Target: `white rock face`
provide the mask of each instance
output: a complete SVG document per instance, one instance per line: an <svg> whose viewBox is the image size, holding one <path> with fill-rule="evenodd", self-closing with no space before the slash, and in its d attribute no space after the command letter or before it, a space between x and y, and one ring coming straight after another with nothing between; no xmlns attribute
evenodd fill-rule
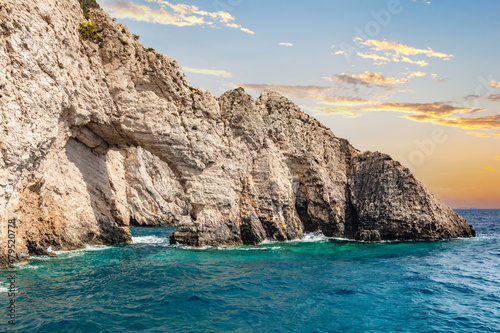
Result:
<svg viewBox="0 0 500 333"><path fill-rule="evenodd" d="M360 153L345 140L338 137L281 95L266 90L256 102L240 88L226 93L217 99L206 91L191 87L175 60L148 50L132 38L126 26L116 23L101 10L89 8L88 19L97 24L99 38L80 39L78 25L87 21L77 0L1 0L0 15L0 265L7 265L7 220L17 218L15 261L26 261L30 254L46 254L50 245L54 250L73 249L90 244L110 244L131 241L129 226L175 225L178 229L171 241L197 246L209 245L254 244L266 240L284 240L302 237L304 231L320 230L327 235L367 240L394 239L436 239L474 235L474 229L437 199L400 164L379 153Z"/></svg>

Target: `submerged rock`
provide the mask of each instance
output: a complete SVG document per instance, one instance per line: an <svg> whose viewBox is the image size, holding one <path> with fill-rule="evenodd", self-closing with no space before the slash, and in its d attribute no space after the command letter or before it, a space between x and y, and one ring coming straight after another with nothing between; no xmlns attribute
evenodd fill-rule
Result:
<svg viewBox="0 0 500 333"><path fill-rule="evenodd" d="M10 259L23 262L30 254L48 254L47 249L64 250L84 247L88 244L112 244L131 241L129 226L173 225L178 228L171 241L196 246L213 245L256 244L266 240L282 241L301 237L307 231L321 231L324 235L371 241L394 239L430 240L475 236L474 228L430 193L405 167L382 153L361 153L278 93L266 91L256 101L241 88L227 92L217 99L209 93L191 86L175 60L145 48L131 36L126 26L116 23L103 10L86 8L87 19L96 24L97 34L81 38L77 29L86 19L77 0L4 0L0 10L0 167L1 265L7 265L8 219L16 219L16 248Z"/></svg>

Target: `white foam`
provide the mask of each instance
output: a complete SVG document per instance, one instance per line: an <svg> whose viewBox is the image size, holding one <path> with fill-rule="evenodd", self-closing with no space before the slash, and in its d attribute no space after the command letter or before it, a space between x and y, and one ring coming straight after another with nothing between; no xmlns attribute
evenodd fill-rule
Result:
<svg viewBox="0 0 500 333"><path fill-rule="evenodd" d="M169 240L167 238L163 238L153 235L149 235L151 236L146 236L132 237L133 244L169 244Z"/></svg>
<svg viewBox="0 0 500 333"><path fill-rule="evenodd" d="M83 249L80 250L83 251L99 251L108 249L112 248L112 246L102 245L87 245L87 247Z"/></svg>
<svg viewBox="0 0 500 333"><path fill-rule="evenodd" d="M57 257L61 259L65 259L82 256L85 252L90 251L99 251L108 249L112 248L112 246L100 245L87 245L85 248L67 251L61 250L58 251L54 250L50 247L46 251L54 253L58 256ZM49 256L31 256L31 259L44 260L49 260L52 258ZM32 265L31 267L35 267L35 266ZM37 265L36 268L35 269L39 267ZM29 264L28 267L30 266Z"/></svg>
<svg viewBox="0 0 500 333"><path fill-rule="evenodd" d="M494 239L499 239L500 237L500 235L496 234L478 234L476 238L477 239L485 239L489 240ZM469 239L471 239L470 237Z"/></svg>
<svg viewBox="0 0 500 333"><path fill-rule="evenodd" d="M320 242L327 241L333 238L329 237L328 237L321 233L322 232L316 231L318 232L305 233L303 238L302 239L292 240L295 242Z"/></svg>
<svg viewBox="0 0 500 333"><path fill-rule="evenodd" d="M204 250L219 249L223 249L227 248L225 246L219 247L208 246L196 247L180 244L172 244L174 245L169 245L170 247L179 249L188 250Z"/></svg>
<svg viewBox="0 0 500 333"><path fill-rule="evenodd" d="M232 247L225 246L221 246L216 249L218 250L239 251L275 251L281 249L281 246L265 247L267 246L251 246L253 247L245 246L230 246Z"/></svg>
<svg viewBox="0 0 500 333"><path fill-rule="evenodd" d="M329 237L326 236L319 231L315 231L317 232L304 233L303 237L301 238L296 238L291 240L281 241L265 240L260 244L263 245L273 244L286 243L299 243L318 242L322 242L330 240L346 240L348 239L344 239Z"/></svg>
<svg viewBox="0 0 500 333"><path fill-rule="evenodd" d="M8 292L8 288L2 286L5 284L1 283L0 284L0 293L7 292Z"/></svg>
<svg viewBox="0 0 500 333"><path fill-rule="evenodd" d="M28 264L14 264L14 265L18 270L21 269L38 269L40 266Z"/></svg>
<svg viewBox="0 0 500 333"><path fill-rule="evenodd" d="M43 260L49 260L52 258L48 256L30 256L30 259Z"/></svg>

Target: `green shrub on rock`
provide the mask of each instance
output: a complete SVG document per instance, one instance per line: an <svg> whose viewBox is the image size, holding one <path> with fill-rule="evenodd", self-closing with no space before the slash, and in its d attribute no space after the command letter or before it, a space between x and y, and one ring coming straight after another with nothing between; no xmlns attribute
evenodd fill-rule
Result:
<svg viewBox="0 0 500 333"><path fill-rule="evenodd" d="M97 33L96 23L88 22L82 22L78 28L78 29L80 33L80 38L83 39L96 39L100 37Z"/></svg>
<svg viewBox="0 0 500 333"><path fill-rule="evenodd" d="M100 7L96 0L79 0L80 5L84 13L85 17L87 17L88 9L91 8L95 8L100 9Z"/></svg>

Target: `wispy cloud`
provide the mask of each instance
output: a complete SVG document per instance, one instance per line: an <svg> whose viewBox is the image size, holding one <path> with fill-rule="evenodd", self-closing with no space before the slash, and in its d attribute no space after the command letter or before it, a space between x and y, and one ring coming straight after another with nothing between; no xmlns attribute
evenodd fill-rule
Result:
<svg viewBox="0 0 500 333"><path fill-rule="evenodd" d="M295 44L290 43L286 43L282 42L278 44L281 46L284 46L291 47Z"/></svg>
<svg viewBox="0 0 500 333"><path fill-rule="evenodd" d="M399 61L417 65L423 67L429 65L429 63L423 60L413 60L407 57L404 56L400 58L401 59L395 57L393 60L395 62L399 62Z"/></svg>
<svg viewBox="0 0 500 333"><path fill-rule="evenodd" d="M424 77L428 75L425 73L416 71L408 73L405 77L398 79L390 77L385 76L380 73L376 73L365 71L364 73L352 75L344 73L340 74L336 74L328 77L323 77L322 79L327 81L334 82L344 83L353 85L370 86L375 85L379 87L387 87L402 84L408 83L412 77Z"/></svg>
<svg viewBox="0 0 500 333"><path fill-rule="evenodd" d="M433 78L436 82L441 83L446 81L448 80L444 78L440 78L437 74L431 74L432 80Z"/></svg>
<svg viewBox="0 0 500 333"><path fill-rule="evenodd" d="M358 85L371 86L369 85L385 86L394 85L403 83L402 81L394 78L386 77L379 73L373 73L366 70L363 74L359 74L351 75L344 73L340 74L336 74L329 77L323 77L323 79L328 81L345 83L354 85Z"/></svg>
<svg viewBox="0 0 500 333"><path fill-rule="evenodd" d="M250 91L255 91L259 92L265 90L269 90L276 91L286 96L296 98L296 99L314 101L320 104L332 106L357 106L378 103L374 100L366 100L358 97L344 96L338 94L341 89L334 87L312 86L301 86L281 85L259 84L240 84L240 86Z"/></svg>
<svg viewBox="0 0 500 333"><path fill-rule="evenodd" d="M370 111L389 111L405 113L418 114L423 115L427 117L440 117L452 115L456 113L474 113L486 110L485 109L457 107L441 102L437 102L433 103L384 103L377 106L372 106L363 110Z"/></svg>
<svg viewBox="0 0 500 333"><path fill-rule="evenodd" d="M372 64L376 65L380 65L385 64L392 61L391 60L391 59L387 57L382 56L375 54L369 54L361 53L357 53L358 56L364 59L371 59L375 62ZM335 52L334 54L343 54L346 52L344 51L337 51L343 53L339 53Z"/></svg>
<svg viewBox="0 0 500 333"><path fill-rule="evenodd" d="M496 129L500 128L500 115L492 116L488 116L468 118L464 118L460 117L456 118L442 118L431 115L421 114L423 115L406 116L407 119L413 120L419 122L427 122L440 125L458 127L464 129L474 129L487 130Z"/></svg>
<svg viewBox="0 0 500 333"><path fill-rule="evenodd" d="M368 47L375 51L389 51L399 55L413 56L422 54L428 57L434 57L441 58L445 60L448 60L454 56L451 54L446 54L441 52L437 52L433 50L429 47L426 49L420 49L403 44L399 41L393 40L389 41L385 40L381 41L375 40L368 40L364 41L361 37L355 38L360 44Z"/></svg>
<svg viewBox="0 0 500 333"><path fill-rule="evenodd" d="M332 106L345 106L358 107L366 105L375 104L379 102L375 100L368 100L357 97L351 97L336 95L338 96L328 96L318 95L316 96L311 96L309 99L318 101L320 104Z"/></svg>
<svg viewBox="0 0 500 333"><path fill-rule="evenodd" d="M448 54L436 51L429 47L425 49L421 49L406 45L399 41L393 40L388 41L384 39L381 41L373 39L365 40L359 36L353 39L361 48L367 49L367 51L360 52L356 52L357 56L363 59L371 59L374 65L381 65L393 62L403 62L416 65L423 67L429 65L429 63L422 59L416 59L416 57L423 56L430 58L438 58L442 60L449 60L454 57L452 54ZM338 55L348 55L351 50L337 50L331 54ZM333 49L336 46L332 46Z"/></svg>
<svg viewBox="0 0 500 333"><path fill-rule="evenodd" d="M495 170L490 166L486 167L483 169L487 170L495 172L497 170Z"/></svg>
<svg viewBox="0 0 500 333"><path fill-rule="evenodd" d="M228 77L232 77L232 73L223 70L203 69L187 67L183 66L185 67L182 67L182 70L186 72L198 74L209 75L223 77L227 78Z"/></svg>
<svg viewBox="0 0 500 333"><path fill-rule="evenodd" d="M321 114L328 114L343 115L347 117L352 118L358 117L361 115L349 108L335 107L313 107L310 109Z"/></svg>
<svg viewBox="0 0 500 333"><path fill-rule="evenodd" d="M491 95L487 96L487 100L494 102L496 102L500 101L500 94L495 94L497 95Z"/></svg>
<svg viewBox="0 0 500 333"><path fill-rule="evenodd" d="M284 85L262 84L240 84L238 85L246 89L246 90L260 92L265 90L269 90L276 91L282 94L300 99L307 99L311 97L309 96L330 94L341 89L334 87L327 87L312 85L307 86L291 85Z"/></svg>
<svg viewBox="0 0 500 333"><path fill-rule="evenodd" d="M309 109L322 113L333 114L340 114L348 116L357 116L356 108L358 108L364 105L370 105L374 103L379 103L375 100L367 100L357 97L339 95L341 89L337 87L309 86L274 85L267 84L240 84L238 85L250 91L254 91L259 92L265 90L269 90L276 91L290 98L294 98L308 104L317 104Z"/></svg>
<svg viewBox="0 0 500 333"><path fill-rule="evenodd" d="M237 29L250 34L254 34L254 32L235 23L235 19L231 14L222 11L216 12L210 12L202 10L197 6L182 4L173 4L167 1L161 0L145 0L152 5L138 4L130 1L118 0L103 1L101 6L114 17L122 19L128 19L166 25L172 25L181 27L190 26L209 26L214 27L218 25Z"/></svg>
<svg viewBox="0 0 500 333"><path fill-rule="evenodd" d="M463 99L467 101L482 100L487 100L492 102L496 102L500 101L500 94L496 94L492 95L488 95L484 96L476 95L468 95L463 98Z"/></svg>
<svg viewBox="0 0 500 333"><path fill-rule="evenodd" d="M312 111L323 114L334 114L349 117L357 117L369 112L386 111L402 113L406 119L417 122L425 122L443 126L449 126L469 130L477 130L467 132L467 134L483 137L500 137L500 115L488 116L473 116L487 110L483 108L471 108L452 105L448 102L420 103L383 103L379 98L367 99L348 95L356 90L337 87L276 85L262 84L239 84L245 89L258 92L265 90L271 90L279 92L288 97L300 100ZM375 73L365 73L356 76L343 74L326 78L330 81L339 81L343 83L347 82L356 85L384 84L388 81L390 86L396 79L382 76L370 75ZM406 77L414 77L425 76L424 72L408 72ZM499 133L490 133L495 129Z"/></svg>
<svg viewBox="0 0 500 333"><path fill-rule="evenodd" d="M483 108L477 108L457 107L445 102L436 102L434 103L381 103L370 106L363 107L362 111L370 112L373 111L388 111L409 114L403 117L409 120L417 122L425 122L443 126L448 126L471 130L480 130L484 131L497 130L500 128L500 115L472 117L470 115L485 111L487 110ZM500 132L494 133L469 132L467 133L479 137L500 137Z"/></svg>

